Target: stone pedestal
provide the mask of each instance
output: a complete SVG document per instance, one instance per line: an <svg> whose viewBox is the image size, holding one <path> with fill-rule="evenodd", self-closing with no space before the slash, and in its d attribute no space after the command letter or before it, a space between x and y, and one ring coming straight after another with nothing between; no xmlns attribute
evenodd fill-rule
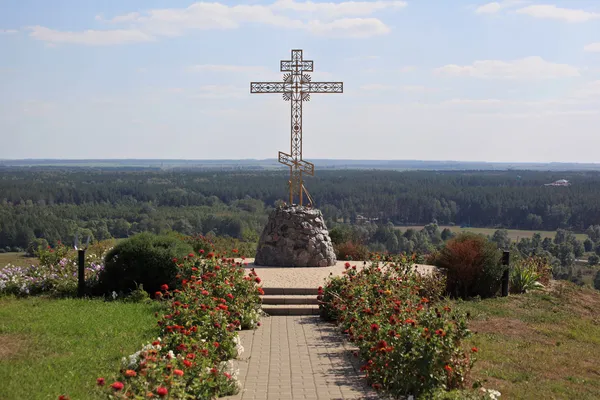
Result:
<svg viewBox="0 0 600 400"><path fill-rule="evenodd" d="M255 264L265 266L314 267L323 267L335 265L336 259L330 237L320 210L294 205L286 205L277 208L270 214L268 222L264 229L260 238L255 259Z"/></svg>

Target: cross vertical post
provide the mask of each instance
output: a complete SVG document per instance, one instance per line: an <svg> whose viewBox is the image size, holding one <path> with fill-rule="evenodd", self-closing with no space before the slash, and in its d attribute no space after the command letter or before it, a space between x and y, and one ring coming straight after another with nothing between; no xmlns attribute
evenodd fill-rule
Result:
<svg viewBox="0 0 600 400"><path fill-rule="evenodd" d="M290 101L291 111L291 132L290 153L279 152L279 162L290 168L289 192L289 203L294 205L294 196L299 195L299 205L303 206L303 196L306 191L303 180L303 174L314 175L314 164L303 160L302 147L302 101L310 101L310 93L343 93L343 82L311 82L311 77L305 72L313 72L313 61L303 59L303 50L292 50L290 60L281 60L280 65L280 71L285 73L283 77L283 82L251 82L251 93L282 93L284 101Z"/></svg>

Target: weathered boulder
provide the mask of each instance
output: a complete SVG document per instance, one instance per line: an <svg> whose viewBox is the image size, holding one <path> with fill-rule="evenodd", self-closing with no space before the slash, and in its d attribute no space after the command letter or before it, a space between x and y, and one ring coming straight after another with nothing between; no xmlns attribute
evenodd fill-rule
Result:
<svg viewBox="0 0 600 400"><path fill-rule="evenodd" d="M335 265L336 259L329 233L320 210L296 205L285 205L277 208L271 213L260 238L255 259L255 264L265 266L314 267L323 267Z"/></svg>

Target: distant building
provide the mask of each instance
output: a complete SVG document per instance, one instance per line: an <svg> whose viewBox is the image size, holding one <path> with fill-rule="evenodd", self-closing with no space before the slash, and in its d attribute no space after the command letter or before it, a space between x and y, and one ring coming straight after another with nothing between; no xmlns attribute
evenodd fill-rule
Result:
<svg viewBox="0 0 600 400"><path fill-rule="evenodd" d="M560 180L558 180L552 183L546 184L543 186L570 186L570 182L568 180L562 179Z"/></svg>

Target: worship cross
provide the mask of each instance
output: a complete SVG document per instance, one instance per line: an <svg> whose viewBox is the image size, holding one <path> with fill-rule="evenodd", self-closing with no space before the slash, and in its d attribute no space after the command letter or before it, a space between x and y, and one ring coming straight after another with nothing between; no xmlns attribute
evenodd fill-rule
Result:
<svg viewBox="0 0 600 400"><path fill-rule="evenodd" d="M294 193L299 194L299 205L303 205L303 193L306 192L308 199L312 202L303 184L302 173L314 175L314 164L302 159L302 101L310 101L310 93L343 93L343 82L311 82L311 77L304 72L313 72L313 61L303 60L303 50L292 50L290 61L281 61L280 71L285 73L283 77L283 82L251 82L251 93L282 93L284 100L291 102L291 143L290 154L279 151L279 162L290 167L289 196L289 205L293 204Z"/></svg>

